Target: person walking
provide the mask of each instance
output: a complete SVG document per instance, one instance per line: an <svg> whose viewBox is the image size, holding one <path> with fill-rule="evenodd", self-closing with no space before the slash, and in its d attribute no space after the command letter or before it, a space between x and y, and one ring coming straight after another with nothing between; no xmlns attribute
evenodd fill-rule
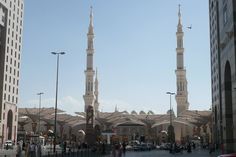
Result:
<svg viewBox="0 0 236 157"><path fill-rule="evenodd" d="M126 143L124 141L122 144L123 155L125 156L126 152Z"/></svg>
<svg viewBox="0 0 236 157"><path fill-rule="evenodd" d="M21 157L22 151L20 144L17 142L16 153L16 157Z"/></svg>
<svg viewBox="0 0 236 157"><path fill-rule="evenodd" d="M121 148L120 144L117 144L113 146L112 153L112 157L121 157L122 156L122 152L120 146Z"/></svg>

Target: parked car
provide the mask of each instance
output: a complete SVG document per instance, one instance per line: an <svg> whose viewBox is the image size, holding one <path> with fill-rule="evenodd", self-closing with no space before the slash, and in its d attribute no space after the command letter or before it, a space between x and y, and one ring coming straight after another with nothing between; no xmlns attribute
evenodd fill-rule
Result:
<svg viewBox="0 0 236 157"><path fill-rule="evenodd" d="M4 149L13 149L13 141L9 140L7 140L4 145Z"/></svg>
<svg viewBox="0 0 236 157"><path fill-rule="evenodd" d="M126 149L127 151L132 150L133 150L133 147L130 145L126 145Z"/></svg>
<svg viewBox="0 0 236 157"><path fill-rule="evenodd" d="M135 145L133 147L134 152L135 151L141 151L141 145L139 144Z"/></svg>
<svg viewBox="0 0 236 157"><path fill-rule="evenodd" d="M160 150L169 150L170 148L170 143L162 143L160 146Z"/></svg>
<svg viewBox="0 0 236 157"><path fill-rule="evenodd" d="M160 145L156 145L156 149L159 150L160 150Z"/></svg>
<svg viewBox="0 0 236 157"><path fill-rule="evenodd" d="M142 143L140 149L142 150L140 151L145 151L149 150L150 151L151 150L151 146L150 145L146 143Z"/></svg>

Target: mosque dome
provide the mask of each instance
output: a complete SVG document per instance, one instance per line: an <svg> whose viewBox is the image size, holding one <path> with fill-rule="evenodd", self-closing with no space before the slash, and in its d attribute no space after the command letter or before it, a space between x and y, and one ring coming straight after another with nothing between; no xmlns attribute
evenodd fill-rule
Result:
<svg viewBox="0 0 236 157"><path fill-rule="evenodd" d="M137 115L137 112L133 110L131 113L131 114L136 115Z"/></svg>
<svg viewBox="0 0 236 157"><path fill-rule="evenodd" d="M154 115L154 112L150 110L147 112L147 114L152 115Z"/></svg>
<svg viewBox="0 0 236 157"><path fill-rule="evenodd" d="M145 115L147 114L143 111L140 111L139 114L141 115Z"/></svg>

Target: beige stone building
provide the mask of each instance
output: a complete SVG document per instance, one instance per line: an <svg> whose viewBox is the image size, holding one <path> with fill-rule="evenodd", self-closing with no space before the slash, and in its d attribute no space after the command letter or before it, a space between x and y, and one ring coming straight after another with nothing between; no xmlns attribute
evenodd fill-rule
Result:
<svg viewBox="0 0 236 157"><path fill-rule="evenodd" d="M17 141L17 132L18 110L17 106L18 102L19 88L20 63L22 44L23 23L23 19L24 1L22 0L0 0L0 144L4 143L7 140Z"/></svg>
<svg viewBox="0 0 236 157"><path fill-rule="evenodd" d="M235 117L236 109L236 79L236 75L235 68L236 70L235 49L235 30L236 32L235 23L235 18L236 4L234 0L209 0L210 38L211 71L212 98L213 124L213 142L225 152L229 153L236 151L236 130L234 129L236 125L236 115Z"/></svg>

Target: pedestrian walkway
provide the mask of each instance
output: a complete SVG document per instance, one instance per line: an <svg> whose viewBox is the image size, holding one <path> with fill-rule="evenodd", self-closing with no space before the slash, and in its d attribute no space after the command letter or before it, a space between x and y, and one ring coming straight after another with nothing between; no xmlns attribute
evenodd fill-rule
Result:
<svg viewBox="0 0 236 157"><path fill-rule="evenodd" d="M214 152L211 154L210 155L208 150L193 150L192 153L188 153L185 151L182 153L170 154L169 151L161 150L154 150L152 151L141 151L143 152L137 151L139 152L133 151L128 151L125 155L125 156L123 155L122 157L217 157L219 154L219 152ZM111 155L106 155L106 157L111 157Z"/></svg>

